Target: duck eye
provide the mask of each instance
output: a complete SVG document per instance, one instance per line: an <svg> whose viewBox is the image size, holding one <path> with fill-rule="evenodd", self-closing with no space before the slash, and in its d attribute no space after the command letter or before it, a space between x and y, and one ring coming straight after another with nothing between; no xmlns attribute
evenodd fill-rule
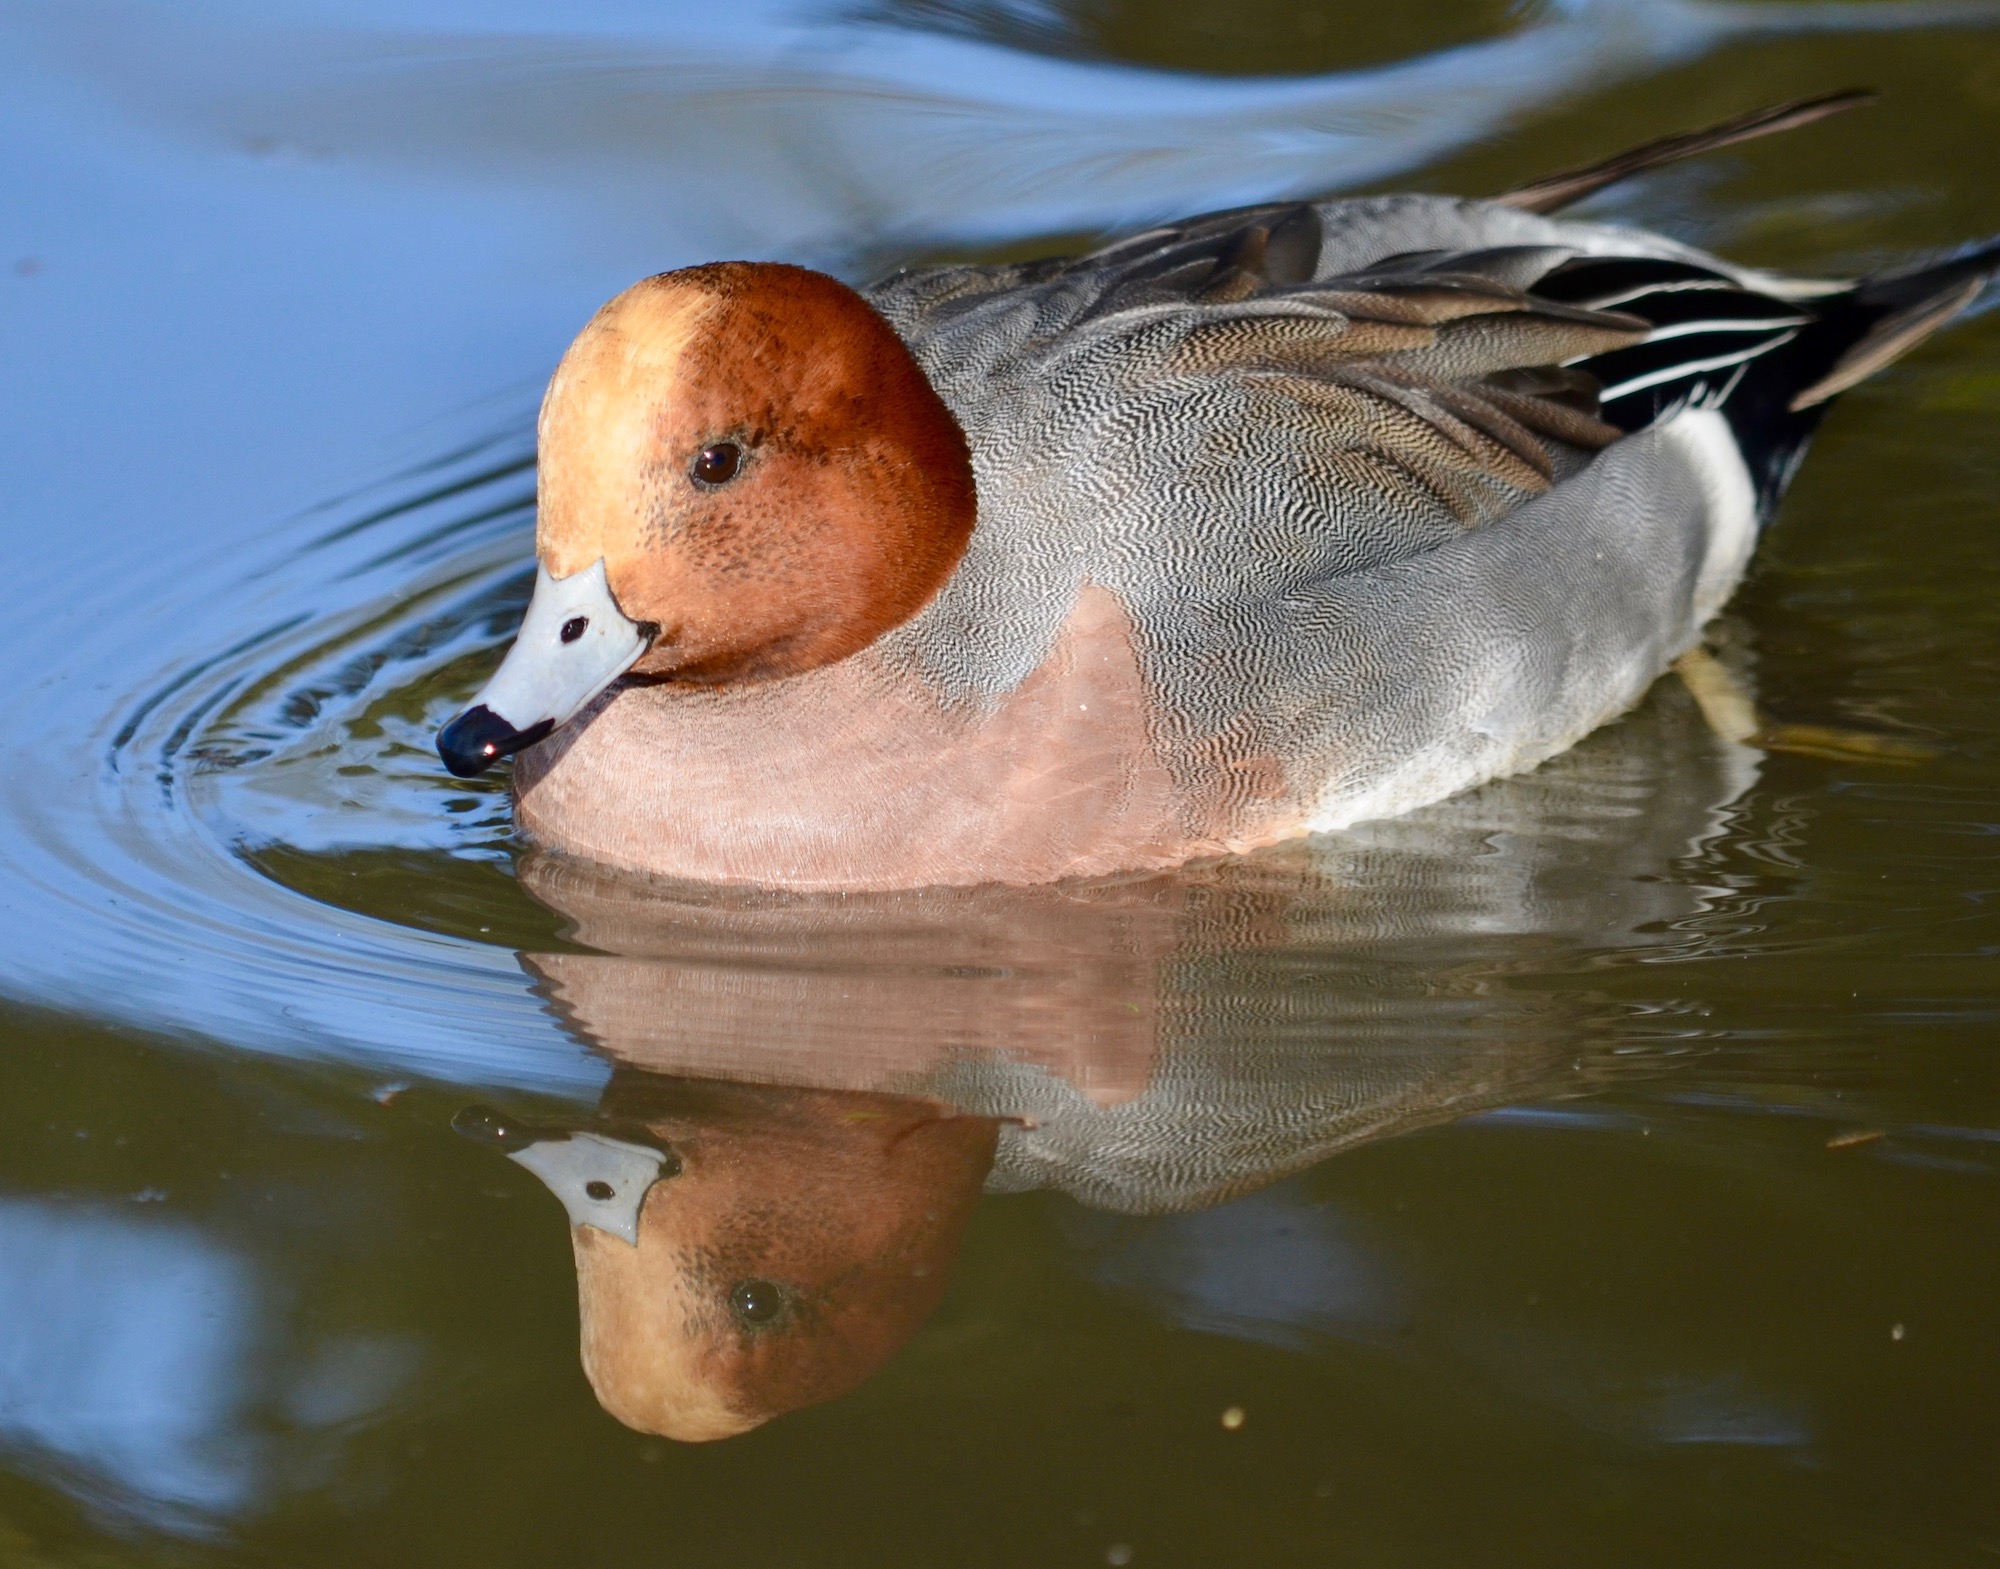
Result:
<svg viewBox="0 0 2000 1569"><path fill-rule="evenodd" d="M560 629L560 640L565 644L573 643L583 635L588 626L588 617L576 616L567 620Z"/></svg>
<svg viewBox="0 0 2000 1569"><path fill-rule="evenodd" d="M729 1297L731 1307L738 1317L752 1324L764 1324L774 1318L784 1306L784 1296L781 1288L766 1280L754 1279L740 1282L731 1289Z"/></svg>
<svg viewBox="0 0 2000 1569"><path fill-rule="evenodd" d="M741 468L742 450L736 443L723 442L706 446L697 453L691 471L693 477L704 484L721 485L734 478Z"/></svg>

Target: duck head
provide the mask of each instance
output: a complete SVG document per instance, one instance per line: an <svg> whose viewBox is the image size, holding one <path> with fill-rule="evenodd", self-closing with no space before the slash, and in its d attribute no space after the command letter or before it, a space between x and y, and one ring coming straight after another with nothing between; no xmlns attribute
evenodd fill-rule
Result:
<svg viewBox="0 0 2000 1569"><path fill-rule="evenodd" d="M515 643L492 680L439 735L440 756L463 777L551 734L625 672L705 685L778 679L844 659L910 617L936 594L963 554L976 514L970 455L962 430L899 337L856 292L820 273L781 264L720 263L659 275L631 287L600 310L560 361L543 401L538 431L539 480L536 587Z"/></svg>
<svg viewBox="0 0 2000 1569"><path fill-rule="evenodd" d="M631 1428L689 1442L743 1433L780 1413L836 1397L862 1383L916 1332L939 1303L995 1150L997 1123L916 1098L676 1080L620 1069L603 1103L621 1114L617 1134L526 1127L478 1107L460 1115L459 1129L499 1147L542 1179L569 1213L579 1293L582 1365L604 1409Z"/></svg>

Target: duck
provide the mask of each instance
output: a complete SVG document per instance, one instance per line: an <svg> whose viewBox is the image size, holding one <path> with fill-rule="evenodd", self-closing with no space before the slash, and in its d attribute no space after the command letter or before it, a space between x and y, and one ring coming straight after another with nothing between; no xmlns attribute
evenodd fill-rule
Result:
<svg viewBox="0 0 2000 1569"><path fill-rule="evenodd" d="M1818 120L1867 100L1859 90L1775 106L1482 199L1407 193L1275 202L1172 222L1077 255L1005 264L906 267L862 289L793 264L726 260L646 277L601 307L559 361L540 409L535 583L517 637L489 681L437 736L443 763L464 778L510 756L516 827L546 849L659 878L830 893L1137 876L1398 815L1541 764L1634 707L1724 608L1830 403L1978 302L2000 265L2000 241L1860 279L1809 279L1740 266L1658 233L1558 216L1580 198L1670 161Z"/></svg>

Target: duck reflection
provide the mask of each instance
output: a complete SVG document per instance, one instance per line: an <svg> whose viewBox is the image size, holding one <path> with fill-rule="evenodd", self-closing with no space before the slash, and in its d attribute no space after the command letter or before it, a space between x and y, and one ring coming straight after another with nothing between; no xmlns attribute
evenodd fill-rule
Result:
<svg viewBox="0 0 2000 1569"><path fill-rule="evenodd" d="M570 1211L579 1284L583 1364L604 1407L630 1426L684 1440L723 1437L858 1386L915 1333L939 1302L980 1192L1060 1188L1093 1208L1145 1215L1200 1209L1258 1190L1343 1148L1519 1100L1585 1093L1635 1066L1594 1024L1606 1006L1587 990L1536 982L1585 968L1621 946L1686 940L1685 921L1715 895L1702 876L1759 755L1707 734L1683 691L1669 685L1637 716L1539 771L1404 819L1174 875L1066 888L974 888L832 898L663 884L532 852L520 869L529 892L565 917L574 948L522 959L565 1022L614 1064L596 1119L585 1129L527 1129L491 1112L460 1119L539 1174Z"/></svg>
<svg viewBox="0 0 2000 1569"><path fill-rule="evenodd" d="M860 1384L916 1332L943 1295L964 1229L992 1160L997 1123L916 1098L682 1080L621 1068L607 1088L602 1108L625 1135L529 1129L479 1109L460 1116L460 1130L493 1140L540 1177L569 1209L579 1289L582 1365L605 1410L634 1428L692 1442L738 1434L783 1411L832 1398Z"/></svg>

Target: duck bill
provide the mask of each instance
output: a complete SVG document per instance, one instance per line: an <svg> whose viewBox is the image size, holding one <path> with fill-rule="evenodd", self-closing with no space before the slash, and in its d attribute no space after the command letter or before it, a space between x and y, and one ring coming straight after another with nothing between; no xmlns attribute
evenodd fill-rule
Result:
<svg viewBox="0 0 2000 1569"><path fill-rule="evenodd" d="M596 1133L582 1132L558 1139L539 1140L507 1157L534 1173L564 1205L573 1228L592 1227L635 1247L639 1246L640 1220L648 1194L657 1182L675 1174L675 1163L660 1150L612 1139Z"/></svg>
<svg viewBox="0 0 2000 1569"><path fill-rule="evenodd" d="M617 1140L595 1132L526 1124L486 1106L466 1106L452 1120L454 1132L495 1149L535 1174L564 1206L574 1228L593 1227L637 1248L640 1220L648 1194L656 1183L680 1174L681 1164L673 1150Z"/></svg>
<svg viewBox="0 0 2000 1569"><path fill-rule="evenodd" d="M603 558L560 580L538 565L535 589L515 641L498 670L469 706L445 725L437 737L438 754L454 776L473 777L500 760L545 738L581 710L646 651L654 630L622 614L608 587Z"/></svg>

